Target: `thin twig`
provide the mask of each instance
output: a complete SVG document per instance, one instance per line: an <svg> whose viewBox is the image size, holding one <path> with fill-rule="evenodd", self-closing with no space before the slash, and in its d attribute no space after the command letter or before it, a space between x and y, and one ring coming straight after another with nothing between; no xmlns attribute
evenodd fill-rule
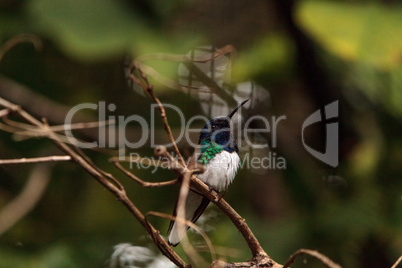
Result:
<svg viewBox="0 0 402 268"><path fill-rule="evenodd" d="M183 166L185 167L186 165L184 160L178 148L174 138L169 124L168 121L164 107L158 97L157 98L153 91L151 87L148 91L149 93L153 98L157 104L160 111L161 116L164 124L165 129L168 135L169 139L172 144L174 151L179 160L179 163Z"/></svg>
<svg viewBox="0 0 402 268"><path fill-rule="evenodd" d="M16 45L23 42L28 42L32 43L36 51L41 50L42 48L42 41L36 36L32 34L27 34L23 33L25 34L20 34L13 37L5 42L0 48L0 60L1 60L5 53L6 53Z"/></svg>
<svg viewBox="0 0 402 268"><path fill-rule="evenodd" d="M140 79L135 76L134 74L130 74L129 77L130 78L139 85L152 97L158 106L159 111L163 121L165 130L176 154L179 159L180 164L184 166L186 165L182 156L176 144L169 124L167 119L166 112L163 105L159 99L154 93L153 88L153 87L149 82L147 78L144 73L140 70L138 70L140 73L141 78L145 81L145 83Z"/></svg>
<svg viewBox="0 0 402 268"><path fill-rule="evenodd" d="M0 110L0 118L6 116L10 113L10 110L8 109L2 109L4 110Z"/></svg>
<svg viewBox="0 0 402 268"><path fill-rule="evenodd" d="M187 171L184 175L181 184L179 192L179 196L177 202L177 208L176 206L177 211L176 216L177 231L180 235L180 233L186 233L187 228L186 221L186 201L188 196L189 190L189 186L190 180L192 173L191 171ZM192 263L198 263L200 258L196 258L197 254L189 242L186 235L182 241L183 245L183 249L186 254L192 261ZM204 267L206 266L201 266Z"/></svg>
<svg viewBox="0 0 402 268"><path fill-rule="evenodd" d="M402 254L398 259L393 265L391 268L396 268L402 260Z"/></svg>
<svg viewBox="0 0 402 268"><path fill-rule="evenodd" d="M120 162L120 163L124 162L133 163L137 163L143 165L147 167L158 167L163 168L172 169L171 164L171 162L166 160L160 159L154 159L145 157L141 157L137 155L133 155L128 157L124 157L118 156L120 157L113 157L108 160L111 162Z"/></svg>
<svg viewBox="0 0 402 268"><path fill-rule="evenodd" d="M69 124L57 125L53 125L49 127L52 131L56 132L68 130L75 130L82 129L95 128L104 127L110 125L116 124L115 120L107 120L105 121L89 122L85 122ZM24 135L24 132L20 132L17 134ZM32 128L34 130L38 128Z"/></svg>
<svg viewBox="0 0 402 268"><path fill-rule="evenodd" d="M0 159L0 165L3 164L17 164L34 163L53 162L68 161L72 161L71 156L67 155L63 156L53 156L41 157L31 158L11 159Z"/></svg>
<svg viewBox="0 0 402 268"><path fill-rule="evenodd" d="M283 268L287 268L294 262L296 258L300 255L306 254L311 256L319 260L326 266L329 268L342 268L340 265L332 261L331 259L315 250L303 249L299 249L301 250L298 250L293 254L291 256L284 266L283 267Z"/></svg>
<svg viewBox="0 0 402 268"><path fill-rule="evenodd" d="M132 173L123 167L119 162L115 161L113 161L113 164L127 176L135 181L141 185L141 186L146 188L151 187L164 187L164 186L176 184L178 181L178 179L174 179L169 181L157 182L147 182L142 180Z"/></svg>

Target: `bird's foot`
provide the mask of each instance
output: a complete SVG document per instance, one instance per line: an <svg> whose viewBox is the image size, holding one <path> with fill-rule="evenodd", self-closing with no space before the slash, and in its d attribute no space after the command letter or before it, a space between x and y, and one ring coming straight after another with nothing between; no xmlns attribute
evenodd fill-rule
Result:
<svg viewBox="0 0 402 268"><path fill-rule="evenodd" d="M215 190L211 187L213 186L210 186L208 183L207 185L209 189L209 193L211 193Z"/></svg>
<svg viewBox="0 0 402 268"><path fill-rule="evenodd" d="M206 185L207 185L209 189L209 193L212 193L214 191L218 193L218 198L217 196L214 200L214 202L217 202L221 199L220 192L211 187L210 185L206 183Z"/></svg>
<svg viewBox="0 0 402 268"><path fill-rule="evenodd" d="M223 191L225 192L219 193L218 201L220 201L226 193L228 191Z"/></svg>

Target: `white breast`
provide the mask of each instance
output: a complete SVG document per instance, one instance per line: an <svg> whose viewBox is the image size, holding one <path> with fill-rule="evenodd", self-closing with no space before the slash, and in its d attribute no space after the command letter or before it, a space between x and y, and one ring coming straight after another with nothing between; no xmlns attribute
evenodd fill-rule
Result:
<svg viewBox="0 0 402 268"><path fill-rule="evenodd" d="M226 190L228 186L232 183L240 165L240 158L236 152L230 153L226 151L223 151L218 154L211 160L209 162L206 167L206 171L203 173L198 175L197 177L212 187L215 191L221 191Z"/></svg>

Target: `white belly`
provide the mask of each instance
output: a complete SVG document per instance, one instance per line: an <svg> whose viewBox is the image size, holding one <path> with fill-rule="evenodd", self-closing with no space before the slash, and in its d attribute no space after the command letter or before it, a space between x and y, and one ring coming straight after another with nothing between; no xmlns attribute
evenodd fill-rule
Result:
<svg viewBox="0 0 402 268"><path fill-rule="evenodd" d="M204 182L211 186L214 190L219 191L226 190L228 186L232 183L240 165L240 158L236 152L230 153L226 151L222 151L213 158L206 166L206 171L203 173L198 175L197 177Z"/></svg>

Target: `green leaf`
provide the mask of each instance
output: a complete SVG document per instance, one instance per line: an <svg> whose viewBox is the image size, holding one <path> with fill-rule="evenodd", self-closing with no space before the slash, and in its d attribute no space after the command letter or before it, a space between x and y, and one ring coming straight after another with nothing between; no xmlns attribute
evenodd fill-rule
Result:
<svg viewBox="0 0 402 268"><path fill-rule="evenodd" d="M302 1L298 7L296 13L296 18L300 25L314 37L329 51L344 59L354 61L371 64L384 71L389 70L401 65L402 45L402 10L401 6L386 7L376 3L364 4L353 4L341 2L334 2Z"/></svg>
<svg viewBox="0 0 402 268"><path fill-rule="evenodd" d="M97 60L128 53L139 55L155 52L174 53L184 53L200 39L199 34L191 33L184 33L180 36L173 35L165 36L162 32L146 24L146 20L138 14L123 1L105 0L32 0L27 8L32 19L32 23L40 33L57 42L61 49L69 55L84 61L91 60ZM171 69L162 65L163 69ZM156 63L159 68L160 63Z"/></svg>
<svg viewBox="0 0 402 268"><path fill-rule="evenodd" d="M140 36L141 32L145 31L145 26L141 24L140 20L122 4L124 2L109 0L71 0L67 1L59 0L33 0L28 7L28 10L32 16L38 28L58 41L59 45L68 53L79 58L92 59L109 56L121 52L129 47L130 43L134 38Z"/></svg>
<svg viewBox="0 0 402 268"><path fill-rule="evenodd" d="M267 36L255 41L248 50L240 52L236 59L232 71L233 79L239 82L254 78L261 74L267 75L267 71L277 78L284 75L289 78L289 75L286 70L288 70L293 62L294 49L289 39L285 36L277 34L278 35L273 35Z"/></svg>

